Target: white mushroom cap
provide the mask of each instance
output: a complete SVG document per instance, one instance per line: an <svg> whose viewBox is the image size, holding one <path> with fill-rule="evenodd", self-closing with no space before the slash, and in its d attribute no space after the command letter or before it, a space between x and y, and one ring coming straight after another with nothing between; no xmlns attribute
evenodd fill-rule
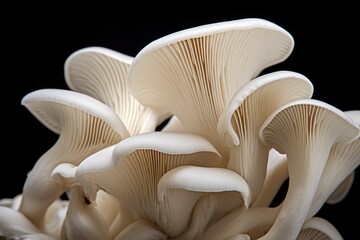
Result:
<svg viewBox="0 0 360 240"><path fill-rule="evenodd" d="M107 146L112 145L129 136L129 134L122 122L113 110L101 102L89 96L79 93L67 90L53 89L42 89L27 94L22 100L22 104L41 122L49 129L60 135L57 142L45 153L39 158L29 173L23 188L23 196L19 211L25 215L41 229L45 228L44 223L44 219L47 208L67 190L65 185L52 181L50 175L54 168L61 163L67 162L75 165L79 164L82 160L95 152Z"/></svg>
<svg viewBox="0 0 360 240"><path fill-rule="evenodd" d="M326 103L313 99L303 99L294 101L284 105L275 111L265 122L260 130L260 137L263 142L272 146L281 153L286 153L288 159L289 179L289 187L278 216L271 228L261 239L295 239L299 233L308 213L315 195L332 146L336 143L349 143L360 137L360 127L344 112ZM302 201L298 201L301 197Z"/></svg>
<svg viewBox="0 0 360 240"><path fill-rule="evenodd" d="M218 135L216 128L220 114L230 101L236 91L247 82L254 78L265 68L285 60L291 52L294 44L292 36L282 28L268 21L261 19L251 18L210 24L179 31L156 40L143 48L136 56L129 69L127 81L130 90L134 97L145 106L162 109L178 117L183 125L187 130L205 137L218 149L225 159L227 158L227 149L225 144Z"/></svg>
<svg viewBox="0 0 360 240"><path fill-rule="evenodd" d="M270 148L266 145L262 144L259 138L259 129L268 116L281 106L289 102L300 99L310 99L313 93L313 85L306 77L298 73L289 71L278 71L260 76L247 83L236 92L229 104L220 117L218 124L218 130L219 134L225 137L230 146L230 156L227 168L236 172L242 176L249 184L252 192L253 200L255 200L261 190L266 174L267 161Z"/></svg>
<svg viewBox="0 0 360 240"><path fill-rule="evenodd" d="M360 165L360 136L357 139L349 143L335 143L331 150L323 173L320 180L318 189L315 196L310 210L308 214L308 218L314 216L325 202L335 204L345 198L351 187L355 176L355 169ZM360 111L353 110L344 112L353 120L356 125L360 126Z"/></svg>
<svg viewBox="0 0 360 240"><path fill-rule="evenodd" d="M67 59L64 65L65 80L71 90L80 92L93 97L99 100L107 105L117 113L121 119L131 135L133 135L144 132L154 131L157 125L167 117L162 111L158 111L154 109L144 107L131 95L126 85L126 78L129 67L133 60L133 57L123 54L108 48L94 46L80 49L71 54Z"/></svg>
<svg viewBox="0 0 360 240"><path fill-rule="evenodd" d="M123 140L112 149L110 148L102 150L86 159L80 164L77 170L76 176L78 180L84 187L91 201L94 199L97 189L102 189L115 197L120 203L128 207L133 216L138 220L148 220L153 222L162 227L163 231L170 236L175 236L181 233L189 223L192 209L199 198L204 195L206 191L200 192L195 192L178 189L167 190L168 192L162 202L158 198L158 184L162 176L171 170L178 167L186 165L213 167L218 167L221 163L221 157L214 147L202 137L191 134L187 134L160 132L153 132L132 136Z"/></svg>

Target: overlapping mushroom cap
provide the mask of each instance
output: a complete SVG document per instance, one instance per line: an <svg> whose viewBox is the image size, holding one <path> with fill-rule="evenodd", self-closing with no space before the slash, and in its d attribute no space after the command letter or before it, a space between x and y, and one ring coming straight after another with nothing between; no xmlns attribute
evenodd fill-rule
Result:
<svg viewBox="0 0 360 240"><path fill-rule="evenodd" d="M222 111L226 108L236 91L246 83L256 77L265 68L285 60L293 49L293 37L282 28L268 21L260 19L242 19L232 21L210 24L180 31L156 40L145 47L138 53L129 69L128 80L129 88L133 96L146 106L163 109L177 117L185 129L205 137L213 144L227 161L228 153L226 144L217 133L217 124Z"/></svg>
<svg viewBox="0 0 360 240"><path fill-rule="evenodd" d="M249 18L205 25L183 30L163 37L147 45L134 57L101 47L86 47L71 54L64 64L65 80L70 90L43 89L29 93L21 102L45 126L59 135L58 142L36 162L24 185L24 191L15 198L0 200L0 233L9 238L25 237L43 239L170 239L175 240L210 239L342 239L341 235L332 224L315 215L325 202L335 204L345 198L355 176L355 170L360 163L360 115L358 110L343 111L322 101L312 99L313 86L307 77L295 72L282 70L261 75L263 70L286 59L293 50L294 40L288 32L279 26L263 19ZM277 206L269 207L282 185L288 178L289 184L286 195ZM156 127L167 118L167 125L158 132ZM63 193L67 194L68 200L59 200Z"/></svg>

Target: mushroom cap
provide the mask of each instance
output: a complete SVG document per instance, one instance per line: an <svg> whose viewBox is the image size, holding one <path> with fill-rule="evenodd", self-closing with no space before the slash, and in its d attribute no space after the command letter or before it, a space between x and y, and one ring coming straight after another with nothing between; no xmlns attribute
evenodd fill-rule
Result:
<svg viewBox="0 0 360 240"><path fill-rule="evenodd" d="M124 137L129 135L123 123L112 109L96 99L81 93L68 90L56 89L41 89L32 92L24 96L21 102L38 120L55 133L60 134L62 126L67 125L60 120L67 119L60 116L67 110L61 111L58 110L68 108L77 109L83 112L87 113L104 121L123 137Z"/></svg>
<svg viewBox="0 0 360 240"><path fill-rule="evenodd" d="M207 138L221 153L225 159L227 154L226 145L218 135L216 128L220 114L227 105L236 91L247 82L254 78L265 68L285 60L291 52L294 44L292 36L282 28L275 24L262 19L250 18L204 25L176 32L158 39L145 46L135 57L129 69L127 80L130 92L141 103L145 106L161 109L178 117L180 121L188 132L193 132Z"/></svg>
<svg viewBox="0 0 360 240"><path fill-rule="evenodd" d="M285 153L280 142L284 144L286 143L285 139L282 134L296 134L295 126L300 123L304 124L303 118L308 118L307 120L309 124L305 134L312 135L314 129L323 129L323 133L322 137L333 137L334 143L349 143L357 139L360 135L360 127L349 115L337 108L325 102L315 99L300 99L287 103L280 107L269 116L260 128L259 135L260 139L265 145L270 143L276 146L275 149L281 153ZM302 112L307 107L310 117ZM320 109L321 113L316 113L315 109ZM329 128L333 128L331 132ZM280 134L278 130L282 130ZM298 123L294 121L299 121Z"/></svg>
<svg viewBox="0 0 360 240"><path fill-rule="evenodd" d="M193 134L189 134L166 132L153 132L140 134L126 138L117 144L111 150L111 147L97 153L84 160L78 167L76 177L83 187L92 202L95 198L97 189L102 189L104 190L119 200L120 204L126 206L136 219L148 220L160 225L169 236L175 236L181 233L187 225L190 220L191 212L195 204L204 193L193 192L180 189L176 189L169 194L166 194L166 198L161 202L158 199L157 187L162 176L172 169L185 165L219 167L222 159L216 149L204 138Z"/></svg>
<svg viewBox="0 0 360 240"><path fill-rule="evenodd" d="M156 110L146 108L139 103L129 92L125 81L129 67L133 60L133 57L121 53L104 47L93 46L80 49L71 54L66 60L64 66L65 78L66 82L70 89L93 97L104 103L116 112L124 123L131 135L143 132L151 131L155 130L156 125L169 116L161 111L157 112Z"/></svg>
<svg viewBox="0 0 360 240"><path fill-rule="evenodd" d="M297 99L308 99L312 97L313 91L313 86L309 79L302 74L290 71L276 71L258 77L248 82L235 93L228 105L221 115L218 124L217 129L220 135L227 135L227 142L232 142L232 145L240 145L240 135L247 136L255 130L258 135L258 129L266 118L275 110L284 104ZM235 129L231 120L236 118L235 122L239 125L239 129ZM242 130L244 132L237 132Z"/></svg>

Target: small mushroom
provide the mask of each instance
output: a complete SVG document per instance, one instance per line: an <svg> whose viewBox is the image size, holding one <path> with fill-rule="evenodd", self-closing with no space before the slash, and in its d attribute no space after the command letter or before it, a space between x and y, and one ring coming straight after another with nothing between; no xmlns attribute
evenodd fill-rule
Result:
<svg viewBox="0 0 360 240"><path fill-rule="evenodd" d="M210 193L200 198L194 207L192 219L189 227L189 229L173 240L179 240L196 239L201 236L208 225L216 220L219 216L223 216L231 210L244 205L247 209L251 200L250 190L246 181L238 174L228 169L212 167L188 166L180 166L169 171L162 176L158 184L158 198L162 203L172 189L182 189L188 191ZM236 191L240 196L233 195Z"/></svg>
<svg viewBox="0 0 360 240"><path fill-rule="evenodd" d="M295 239L299 233L303 224L306 219L317 190L332 147L336 143L349 144L360 136L360 127L344 112L324 102L313 99L302 99L293 101L282 106L271 114L261 127L259 134L261 140L264 144L268 144L273 147L278 151L287 154L289 175L289 186L285 198L282 203L281 209L274 223L270 229L261 239L271 240L272 239Z"/></svg>
<svg viewBox="0 0 360 240"><path fill-rule="evenodd" d="M251 189L252 195L254 202L262 188L266 174L267 163L270 146L262 144L259 138L259 129L268 116L279 107L289 102L299 99L310 99L313 93L313 86L309 80L301 74L289 71L279 71L260 76L247 83L236 92L229 104L220 117L218 124L218 131L221 136L225 136L230 147L230 156L227 168L232 170L241 175L247 181Z"/></svg>
<svg viewBox="0 0 360 240"><path fill-rule="evenodd" d="M342 200L350 190L355 173L355 169L360 165L360 137L350 143L335 143L331 150L324 170L320 179L319 186L308 214L308 218L314 216L325 202L334 202L334 204ZM360 127L360 111L353 111L349 112L344 112L355 122L353 123Z"/></svg>
<svg viewBox="0 0 360 240"><path fill-rule="evenodd" d="M339 185L335 191L330 195L326 202L326 203L331 204L336 204L343 200L347 195L350 190L355 178L355 168ZM345 112L359 125L360 125L360 110L349 110ZM360 160L360 155L359 157L359 162Z"/></svg>
<svg viewBox="0 0 360 240"><path fill-rule="evenodd" d="M253 79L264 69L270 66L283 61L290 55L294 44L292 36L282 28L275 24L262 19L251 18L245 19L228 21L200 26L176 32L158 39L145 46L135 57L129 69L127 81L130 91L136 99L145 106L157 109L163 109L179 118L184 127L189 131L205 137L214 145L226 160L228 152L226 145L218 135L216 128L220 114L228 104L236 91L247 82Z"/></svg>
<svg viewBox="0 0 360 240"><path fill-rule="evenodd" d="M49 206L67 190L65 185L51 180L50 174L56 166L65 162L77 165L84 159L94 153L108 146L112 145L129 136L125 127L115 112L106 105L91 97L83 94L67 90L53 89L42 89L27 94L22 100L22 104L42 123L48 128L59 135L59 137L55 144L45 153L39 158L29 173L23 188L22 199L19 210L23 214L38 227L41 229L45 228L44 221L46 212Z"/></svg>
<svg viewBox="0 0 360 240"><path fill-rule="evenodd" d="M178 189L166 190L172 192L165 195L166 197L160 201L158 197L158 184L162 176L171 170L178 167L186 165L209 167L219 167L222 161L221 157L214 147L205 139L197 135L181 133L157 132L145 133L129 137L116 144L113 150L109 150L105 149L85 159L77 168L76 177L78 181L84 188L91 201L96 198L96 193L98 189L102 189L118 199L120 204L126 206L130 211L135 220L147 220L161 227L162 231L172 238L183 232L189 223L194 204L206 193L189 191Z"/></svg>
<svg viewBox="0 0 360 240"><path fill-rule="evenodd" d="M108 48L93 46L80 49L71 54L66 60L64 66L65 80L70 89L80 92L93 97L101 101L107 105L117 113L131 135L146 132L154 131L158 124L168 117L164 112L143 106L130 94L125 81L129 67L133 60L133 57L123 54Z"/></svg>

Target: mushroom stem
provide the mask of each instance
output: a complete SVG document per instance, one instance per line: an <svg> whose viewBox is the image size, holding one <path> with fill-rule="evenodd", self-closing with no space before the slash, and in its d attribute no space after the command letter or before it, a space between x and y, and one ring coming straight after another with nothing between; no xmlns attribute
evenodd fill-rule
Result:
<svg viewBox="0 0 360 240"><path fill-rule="evenodd" d="M328 104L312 99L306 100L299 100L286 104L274 112L264 123L260 131L260 137L262 141L274 146L279 152L286 153L288 159L289 179L289 185L288 190L280 211L273 225L266 235L260 238L268 240L275 239L296 239L306 218L315 195L332 146L338 142L348 143L353 141L360 135L360 128L343 112Z"/></svg>
<svg viewBox="0 0 360 240"><path fill-rule="evenodd" d="M66 163L77 165L84 159L103 148L114 144L118 142L123 138L128 136L128 132L122 122L113 110L99 101L86 95L66 90L52 89L42 89L30 93L23 98L22 103L36 117L47 127L59 135L59 137L54 145L39 158L28 175L23 188L22 200L18 210L27 217L38 227L43 230L47 229L44 222L47 209L54 201L60 198L63 193L67 190L68 185L52 181L51 174L55 167L62 163Z"/></svg>

